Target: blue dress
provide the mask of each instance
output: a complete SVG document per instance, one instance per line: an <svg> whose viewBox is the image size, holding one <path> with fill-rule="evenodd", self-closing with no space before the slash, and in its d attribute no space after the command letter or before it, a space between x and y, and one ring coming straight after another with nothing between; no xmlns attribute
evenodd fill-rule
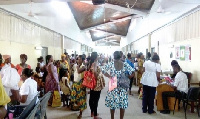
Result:
<svg viewBox="0 0 200 119"><path fill-rule="evenodd" d="M120 109L118 108L126 109L128 106L128 92L127 90L129 89L126 89L120 86L119 82L117 82L117 88L116 88L113 90L109 92L108 90L105 101L105 105L111 109ZM116 70L114 66L114 62L111 62L101 68L102 72L103 74L104 72L104 74L110 70L110 75L114 77L115 76L117 76L117 79L121 78L123 72L124 74L127 70L130 76L134 70L127 62L123 62L124 64L123 68L121 69L123 70Z"/></svg>

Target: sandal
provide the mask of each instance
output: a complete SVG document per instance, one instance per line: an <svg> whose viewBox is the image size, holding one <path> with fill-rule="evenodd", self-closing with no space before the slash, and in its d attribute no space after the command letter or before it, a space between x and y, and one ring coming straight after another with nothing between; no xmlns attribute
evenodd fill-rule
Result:
<svg viewBox="0 0 200 119"><path fill-rule="evenodd" d="M148 113L151 114L155 114L156 112L155 113L154 109L152 113Z"/></svg>
<svg viewBox="0 0 200 119"><path fill-rule="evenodd" d="M101 117L95 116L94 119L103 119Z"/></svg>
<svg viewBox="0 0 200 119"><path fill-rule="evenodd" d="M82 115L79 115L77 118L77 119L81 119L82 117Z"/></svg>

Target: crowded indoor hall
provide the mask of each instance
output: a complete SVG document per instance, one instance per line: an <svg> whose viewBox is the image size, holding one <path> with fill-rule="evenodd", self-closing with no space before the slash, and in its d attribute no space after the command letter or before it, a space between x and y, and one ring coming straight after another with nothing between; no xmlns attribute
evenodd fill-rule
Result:
<svg viewBox="0 0 200 119"><path fill-rule="evenodd" d="M142 119L196 119L200 118L200 114L199 110L200 104L200 64L197 58L200 57L200 24L200 0L0 0L0 119Z"/></svg>

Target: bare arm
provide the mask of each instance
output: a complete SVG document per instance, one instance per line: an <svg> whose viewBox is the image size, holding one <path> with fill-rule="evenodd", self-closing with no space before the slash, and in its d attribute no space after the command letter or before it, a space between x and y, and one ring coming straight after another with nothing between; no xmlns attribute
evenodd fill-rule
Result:
<svg viewBox="0 0 200 119"><path fill-rule="evenodd" d="M81 69L78 65L77 68L78 74L79 74L86 70L85 66L84 65Z"/></svg>
<svg viewBox="0 0 200 119"><path fill-rule="evenodd" d="M134 77L134 72L132 72L132 74L128 76L129 78L130 79Z"/></svg>
<svg viewBox="0 0 200 119"><path fill-rule="evenodd" d="M160 72L156 72L158 82L160 82Z"/></svg>
<svg viewBox="0 0 200 119"><path fill-rule="evenodd" d="M143 74L145 71L145 67L143 67Z"/></svg>
<svg viewBox="0 0 200 119"><path fill-rule="evenodd" d="M53 73L53 68L54 68L53 64L50 64L48 68L50 71L51 76L55 79L56 79L56 78Z"/></svg>
<svg viewBox="0 0 200 119"><path fill-rule="evenodd" d="M18 100L22 103L25 103L27 99L28 95L22 95L21 97L20 95L20 100Z"/></svg>
<svg viewBox="0 0 200 119"><path fill-rule="evenodd" d="M109 78L112 78L112 76L111 76L107 73L104 74L104 75Z"/></svg>

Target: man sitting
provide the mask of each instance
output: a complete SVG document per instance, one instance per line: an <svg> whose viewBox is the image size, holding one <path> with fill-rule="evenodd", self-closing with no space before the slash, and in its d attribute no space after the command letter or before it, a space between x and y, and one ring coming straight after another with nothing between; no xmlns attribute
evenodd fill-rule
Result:
<svg viewBox="0 0 200 119"><path fill-rule="evenodd" d="M188 79L186 74L182 72L180 66L177 64L173 66L173 70L175 74L176 74L175 79L173 84L170 84L172 88L174 88L175 91L166 91L162 93L162 97L163 105L164 110L160 111L160 113L166 114L170 114L170 111L168 105L168 97L175 97L175 96L179 98L180 96L181 98L181 92L187 93L188 89Z"/></svg>

